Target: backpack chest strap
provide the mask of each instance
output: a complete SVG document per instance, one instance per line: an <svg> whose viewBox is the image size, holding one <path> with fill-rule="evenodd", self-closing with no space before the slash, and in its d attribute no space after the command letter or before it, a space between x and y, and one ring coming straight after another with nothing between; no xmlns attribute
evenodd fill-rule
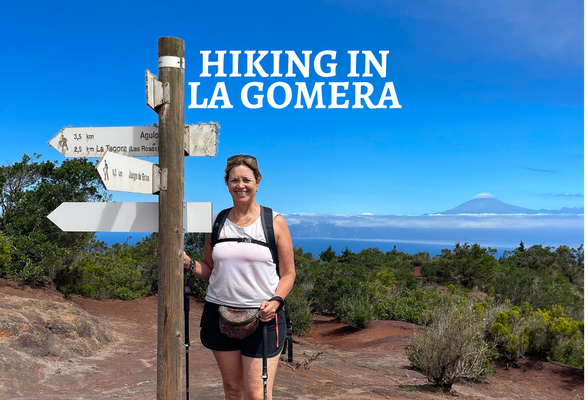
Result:
<svg viewBox="0 0 588 400"><path fill-rule="evenodd" d="M212 231L211 244L213 248L218 243L225 241L230 241L254 243L263 246L268 247L271 253L273 261L276 265L276 271L279 277L279 261L276 238L273 227L273 214L272 209L268 207L260 206L260 216L266 242L248 238L231 238L219 239L220 231L226 220L231 208L225 209L220 212L214 222Z"/></svg>
<svg viewBox="0 0 588 400"><path fill-rule="evenodd" d="M247 237L240 237L238 238L228 238L218 239L215 243L230 242L247 243L251 243L264 246L269 248L270 247L268 243L258 240Z"/></svg>

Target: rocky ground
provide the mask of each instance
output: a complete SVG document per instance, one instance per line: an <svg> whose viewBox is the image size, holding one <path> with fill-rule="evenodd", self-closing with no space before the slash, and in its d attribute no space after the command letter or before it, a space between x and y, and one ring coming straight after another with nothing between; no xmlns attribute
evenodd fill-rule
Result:
<svg viewBox="0 0 588 400"><path fill-rule="evenodd" d="M157 300L155 296L132 301L99 301L80 298L66 299L51 287L22 287L6 282L0 282L0 399L96 399L156 399L156 383ZM410 343L415 327L410 324L392 321L376 321L366 329L357 331L331 318L318 316L309 334L295 338L293 363L281 362L275 384L274 399L443 399L455 396L465 399L519 399L523 400L584 399L584 375L581 369L530 359L523 360L518 369L497 365L497 371L480 382L467 382L454 385L454 391L448 394L437 390L425 377L411 368L403 349ZM224 399L220 376L211 353L200 345L197 334L203 304L194 301L191 306L190 399Z"/></svg>

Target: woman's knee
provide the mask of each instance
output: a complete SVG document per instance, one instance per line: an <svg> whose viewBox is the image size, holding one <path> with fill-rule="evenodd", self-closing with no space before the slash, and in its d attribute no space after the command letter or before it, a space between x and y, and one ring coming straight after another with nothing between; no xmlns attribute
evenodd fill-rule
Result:
<svg viewBox="0 0 588 400"><path fill-rule="evenodd" d="M225 393L226 399L231 400L243 400L244 396L243 391L243 370L241 364L241 354L237 351L228 352L218 351L212 351L215 357L223 380L223 386Z"/></svg>
<svg viewBox="0 0 588 400"><path fill-rule="evenodd" d="M244 399L244 389L242 380L229 380L223 379L223 385L225 396L227 400L240 400Z"/></svg>
<svg viewBox="0 0 588 400"><path fill-rule="evenodd" d="M243 384L246 399L258 400L256 399L264 400L263 392L264 380L262 377L262 359L254 358L244 357L243 368ZM268 400L272 398L272 394L273 384L279 359L279 356L268 359L267 371L268 373L267 382L267 396Z"/></svg>

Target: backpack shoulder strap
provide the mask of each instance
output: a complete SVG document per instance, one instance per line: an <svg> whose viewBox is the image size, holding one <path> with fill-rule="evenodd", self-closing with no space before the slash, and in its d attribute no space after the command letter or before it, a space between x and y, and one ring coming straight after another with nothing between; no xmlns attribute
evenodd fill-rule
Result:
<svg viewBox="0 0 588 400"><path fill-rule="evenodd" d="M220 231L231 209L232 208L228 208L221 211L217 216L214 222L212 230L211 240L211 244L213 249L217 242L218 242L219 238Z"/></svg>
<svg viewBox="0 0 588 400"><path fill-rule="evenodd" d="M277 247L273 225L273 212L271 208L267 207L261 206L261 221L267 243L271 252L273 260L276 265L276 270L279 277L279 261Z"/></svg>

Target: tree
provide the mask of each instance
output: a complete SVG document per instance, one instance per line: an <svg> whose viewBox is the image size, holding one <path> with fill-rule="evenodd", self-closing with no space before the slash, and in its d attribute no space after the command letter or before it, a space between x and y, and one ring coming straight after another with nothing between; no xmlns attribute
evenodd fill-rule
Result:
<svg viewBox="0 0 588 400"><path fill-rule="evenodd" d="M584 259L583 244L576 249L563 245L556 248L548 246L544 247L541 245L534 245L522 251L518 248L513 251L507 251L500 259L500 264L503 270L509 270L515 268L522 270L531 270L535 276L542 279L552 276L558 276L563 278L568 282L575 285L583 285L584 265Z"/></svg>
<svg viewBox="0 0 588 400"><path fill-rule="evenodd" d="M477 284L485 284L489 282L492 274L497 266L497 261L494 255L497 251L490 248L486 249L477 244L469 245L467 242L462 245L458 242L452 252L448 249L443 249L438 262L439 268L447 277L465 287L470 288Z"/></svg>
<svg viewBox="0 0 588 400"><path fill-rule="evenodd" d="M40 171L39 164L33 161L41 157L35 153L32 157L23 154L22 160L10 166L0 166L0 205L3 216L7 211L14 208L21 193L35 185L40 177Z"/></svg>
<svg viewBox="0 0 588 400"><path fill-rule="evenodd" d="M203 260L204 255L205 233L188 233L184 235L184 244L185 252L192 258L199 260Z"/></svg>
<svg viewBox="0 0 588 400"><path fill-rule="evenodd" d="M199 261L203 261L204 257L205 233L189 233L184 235L184 246L186 254L192 258ZM198 279L191 275L188 279L188 285L192 295L198 298L204 299L208 286L208 282Z"/></svg>
<svg viewBox="0 0 588 400"><path fill-rule="evenodd" d="M319 257L322 261L329 262L337 258L336 253L336 252L332 250L332 249L331 245L329 245L326 250L322 251L319 255Z"/></svg>
<svg viewBox="0 0 588 400"><path fill-rule="evenodd" d="M354 255L354 253L346 247L345 250L343 250L341 255L340 258L342 261L346 261Z"/></svg>
<svg viewBox="0 0 588 400"><path fill-rule="evenodd" d="M63 202L105 201L109 198L101 184L99 176L93 164L85 159L67 159L59 165L50 161L37 162L41 155L35 154L31 157L25 154L20 161L13 164L0 167L0 205L2 212L0 219L0 228L12 246L10 264L6 273L16 279L28 281L41 281L55 278L61 270L68 270L81 255L95 235L91 233L76 232L68 233L62 231L47 219L47 215Z"/></svg>

